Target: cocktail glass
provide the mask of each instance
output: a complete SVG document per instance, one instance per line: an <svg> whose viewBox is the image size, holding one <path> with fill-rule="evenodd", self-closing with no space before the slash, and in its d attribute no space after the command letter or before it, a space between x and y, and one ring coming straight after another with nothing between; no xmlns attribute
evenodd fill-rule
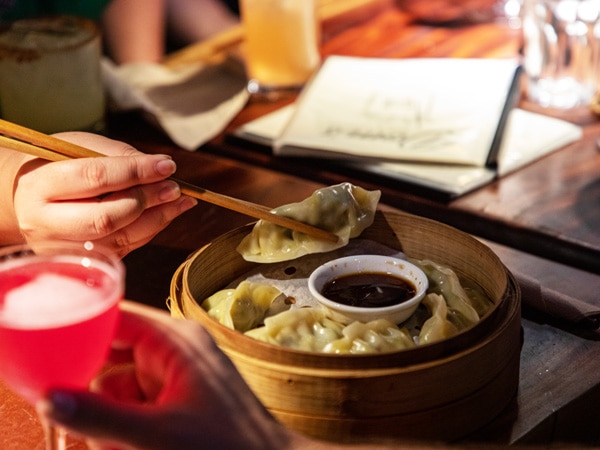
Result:
<svg viewBox="0 0 600 450"><path fill-rule="evenodd" d="M50 388L86 389L93 376L101 369L109 350L119 316L118 303L124 293L124 268L117 256L90 243L46 242L37 244L0 248L0 376L8 386L32 404L38 402ZM47 449L65 449L65 432L57 429L44 417L40 417L46 433Z"/></svg>

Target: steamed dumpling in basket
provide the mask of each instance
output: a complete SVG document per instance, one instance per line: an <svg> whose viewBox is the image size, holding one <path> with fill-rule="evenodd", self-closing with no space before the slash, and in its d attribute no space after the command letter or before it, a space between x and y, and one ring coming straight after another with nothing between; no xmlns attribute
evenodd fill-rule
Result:
<svg viewBox="0 0 600 450"><path fill-rule="evenodd" d="M350 239L358 236L373 223L375 212L381 195L380 191L369 191L348 182L316 190L311 196L300 202L281 206L272 211L277 213L334 233L340 238L337 243L319 240L304 234L261 220L257 222L251 233L242 240L237 249L245 260L262 263L271 263L294 259L307 254L327 252L345 246Z"/></svg>

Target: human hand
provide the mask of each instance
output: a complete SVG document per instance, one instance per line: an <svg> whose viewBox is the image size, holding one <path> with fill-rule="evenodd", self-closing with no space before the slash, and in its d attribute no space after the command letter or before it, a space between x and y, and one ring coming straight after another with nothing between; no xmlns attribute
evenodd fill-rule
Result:
<svg viewBox="0 0 600 450"><path fill-rule="evenodd" d="M50 239L60 239L96 242L112 249L121 256L147 243L176 217L196 204L196 200L182 195L177 184L165 179L175 172L175 164L169 157L162 155L146 155L137 151L127 144L89 133L62 133L56 136L112 157L87 158L49 163L36 159L30 161L23 166L15 183L14 198L14 211L22 234L28 242Z"/></svg>
<svg viewBox="0 0 600 450"><path fill-rule="evenodd" d="M307 439L293 433L275 421L249 389L231 362L216 346L206 331L197 322L174 319L162 311L130 302L121 302L122 316L112 351L110 368L94 382L95 393L64 390L53 390L38 407L48 417L71 431L91 438L91 445L102 448L167 449L207 448L282 449L300 447Z"/></svg>

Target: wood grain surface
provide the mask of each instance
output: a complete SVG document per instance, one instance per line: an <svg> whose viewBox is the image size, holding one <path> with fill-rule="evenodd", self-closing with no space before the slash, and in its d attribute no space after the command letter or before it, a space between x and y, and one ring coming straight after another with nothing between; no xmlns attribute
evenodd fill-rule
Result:
<svg viewBox="0 0 600 450"><path fill-rule="evenodd" d="M343 181L353 181L366 188L382 189L382 209L399 209L442 221L483 238L510 270L526 272L544 285L586 301L597 301L600 284L600 156L596 143L600 135L600 120L586 108L566 112L542 111L522 98L521 107L561 117L584 126L584 138L503 179L457 200L445 202L422 195L410 186L384 183L355 174L343 173L335 167L313 166L273 158L265 149L242 146L227 139L225 133L195 152L182 151L163 134L135 113L109 116L107 135L127 141L145 152L171 154L178 164L177 177L231 196L274 207L306 198L317 188ZM600 401L600 337L597 332L583 330L525 309L523 313L524 340L521 356L519 392L513 402L494 422L467 440L469 444L520 444L547 446L561 442L580 448L599 444L600 417L597 407ZM324 56L332 54L390 57L519 57L520 31L507 27L502 20L488 22L472 21L440 25L424 22L402 7L402 2L375 1L369 8L327 19L324 23L322 52ZM125 257L128 272L127 298L165 309L172 275L188 255L225 232L250 222L246 216L212 205L203 204L176 220L150 243ZM33 409L0 384L0 449L42 449L41 434ZM230 125L229 129L292 101L289 97L274 103L251 102ZM85 448L80 441L69 449ZM431 1L411 0L429 6ZM432 82L444 74L432 74Z"/></svg>

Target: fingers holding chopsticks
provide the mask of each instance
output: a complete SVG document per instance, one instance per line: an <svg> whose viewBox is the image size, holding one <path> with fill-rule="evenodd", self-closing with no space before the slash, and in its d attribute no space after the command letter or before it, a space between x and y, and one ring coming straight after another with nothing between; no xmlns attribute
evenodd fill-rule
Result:
<svg viewBox="0 0 600 450"><path fill-rule="evenodd" d="M56 136L47 135L0 119L0 147L4 146L9 149L50 161L63 161L67 159L75 159L88 158L97 159L102 156L115 154L119 151L129 154L135 153L135 150L123 143L107 140L103 142L101 136L93 136L86 134L69 133ZM306 234L315 238L337 243L339 238L336 234L293 219L280 214L273 214L268 207L214 192L171 177L171 181L175 181L183 193L192 197L259 219L274 223L280 226ZM110 152L93 150L87 147L91 144L97 144L101 147L107 146L109 142L114 148ZM92 173L91 179L105 179L105 177L98 177L98 173ZM165 167L166 162L161 162L162 168L156 168L160 171L169 171ZM90 165L91 169L102 166ZM85 146L79 144L80 139Z"/></svg>
<svg viewBox="0 0 600 450"><path fill-rule="evenodd" d="M44 239L92 240L114 248L121 256L146 243L176 217L196 204L196 200L182 195L178 184L166 179L176 171L175 163L166 155L145 155L136 151L126 144L99 136L79 133L70 133L61 137L93 148L101 153L109 155L130 155L107 158L85 158L56 162L48 164L35 159L23 165L15 181L14 210L21 233L29 241Z"/></svg>

